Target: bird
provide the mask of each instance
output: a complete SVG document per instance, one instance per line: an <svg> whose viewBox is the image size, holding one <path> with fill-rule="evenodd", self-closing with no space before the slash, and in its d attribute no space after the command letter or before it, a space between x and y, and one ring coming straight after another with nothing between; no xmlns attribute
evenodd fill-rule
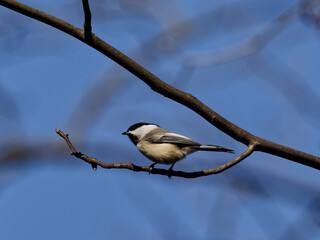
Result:
<svg viewBox="0 0 320 240"><path fill-rule="evenodd" d="M164 164L171 165L168 170L171 172L175 163L185 158L189 154L193 153L197 151L210 151L223 152L234 153L234 150L215 145L203 145L189 138L160 127L159 125L153 123L139 122L129 127L127 131L123 132L122 135L127 135L132 142L138 149L142 154L154 163L150 165L151 171L153 171L156 164Z"/></svg>

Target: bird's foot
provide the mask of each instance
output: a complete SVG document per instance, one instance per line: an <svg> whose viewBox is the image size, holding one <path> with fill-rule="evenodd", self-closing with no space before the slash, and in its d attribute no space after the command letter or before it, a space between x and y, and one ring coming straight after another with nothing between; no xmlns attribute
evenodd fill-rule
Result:
<svg viewBox="0 0 320 240"><path fill-rule="evenodd" d="M152 172L153 175L154 171L154 166L158 163L154 163L149 166L151 169L149 171L149 176Z"/></svg>
<svg viewBox="0 0 320 240"><path fill-rule="evenodd" d="M172 178L172 174L173 170L172 170L174 165L176 164L174 163L173 163L168 170L168 178L171 179Z"/></svg>

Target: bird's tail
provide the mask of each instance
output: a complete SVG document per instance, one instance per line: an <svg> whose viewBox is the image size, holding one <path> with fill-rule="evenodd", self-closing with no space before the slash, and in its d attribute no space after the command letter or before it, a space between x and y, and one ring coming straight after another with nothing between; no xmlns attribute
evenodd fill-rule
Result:
<svg viewBox="0 0 320 240"><path fill-rule="evenodd" d="M234 150L228 149L220 146L214 145L201 145L199 146L194 146L193 148L197 150L210 151L225 152L234 153Z"/></svg>

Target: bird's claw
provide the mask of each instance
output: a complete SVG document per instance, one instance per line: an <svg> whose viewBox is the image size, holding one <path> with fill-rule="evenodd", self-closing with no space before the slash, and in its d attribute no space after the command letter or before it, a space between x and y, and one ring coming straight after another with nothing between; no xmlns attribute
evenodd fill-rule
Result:
<svg viewBox="0 0 320 240"><path fill-rule="evenodd" d="M174 167L175 163L173 163L168 170L168 178L171 179L172 177L173 169L173 165Z"/></svg>
<svg viewBox="0 0 320 240"><path fill-rule="evenodd" d="M152 172L153 175L154 171L154 166L158 163L154 163L149 166L151 169L149 171L149 176Z"/></svg>

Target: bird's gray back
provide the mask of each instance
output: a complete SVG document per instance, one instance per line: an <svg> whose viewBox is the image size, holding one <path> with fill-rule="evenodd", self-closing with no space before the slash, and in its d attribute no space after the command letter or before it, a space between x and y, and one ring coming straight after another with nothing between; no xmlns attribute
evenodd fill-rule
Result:
<svg viewBox="0 0 320 240"><path fill-rule="evenodd" d="M179 134L174 133L166 129L162 129L157 128L149 133L145 136L144 140L148 141L152 143L170 143L180 145L181 147L188 146L200 146L201 144L197 142L196 142L189 138Z"/></svg>

